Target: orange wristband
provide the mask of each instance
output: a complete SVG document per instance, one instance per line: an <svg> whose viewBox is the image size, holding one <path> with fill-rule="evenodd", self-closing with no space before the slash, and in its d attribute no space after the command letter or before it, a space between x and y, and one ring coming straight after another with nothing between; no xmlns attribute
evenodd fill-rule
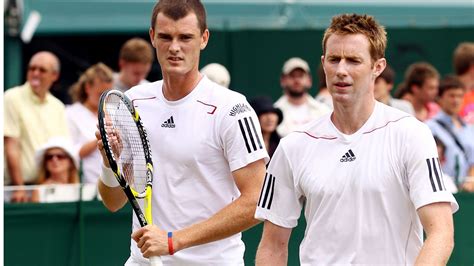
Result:
<svg viewBox="0 0 474 266"><path fill-rule="evenodd" d="M172 238L172 232L168 232L168 243L169 255L173 255L174 253L173 243Z"/></svg>

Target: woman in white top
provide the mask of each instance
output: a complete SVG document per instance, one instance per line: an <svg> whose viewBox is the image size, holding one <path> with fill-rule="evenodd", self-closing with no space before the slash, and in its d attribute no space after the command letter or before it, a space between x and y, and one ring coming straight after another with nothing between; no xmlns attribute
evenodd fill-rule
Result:
<svg viewBox="0 0 474 266"><path fill-rule="evenodd" d="M82 183L96 183L101 170L101 158L97 148L97 142L95 138L95 133L97 121L98 107L99 99L102 92L112 88L113 72L109 67L102 63L98 63L88 68L71 88L70 93L73 99L74 103L66 108L66 114L71 135L74 143L79 151L79 156L81 161L82 179Z"/></svg>

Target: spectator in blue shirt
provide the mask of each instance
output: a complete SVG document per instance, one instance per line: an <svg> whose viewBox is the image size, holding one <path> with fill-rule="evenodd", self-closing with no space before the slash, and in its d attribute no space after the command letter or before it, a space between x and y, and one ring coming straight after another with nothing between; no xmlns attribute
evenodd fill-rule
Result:
<svg viewBox="0 0 474 266"><path fill-rule="evenodd" d="M437 136L446 146L446 160L443 166L443 172L454 178L454 182L458 185L460 189L465 191L474 192L474 134L458 114L462 105L465 89L462 83L454 76L447 76L441 81L438 94L438 103L441 109L438 114L426 122L430 128L434 136Z"/></svg>

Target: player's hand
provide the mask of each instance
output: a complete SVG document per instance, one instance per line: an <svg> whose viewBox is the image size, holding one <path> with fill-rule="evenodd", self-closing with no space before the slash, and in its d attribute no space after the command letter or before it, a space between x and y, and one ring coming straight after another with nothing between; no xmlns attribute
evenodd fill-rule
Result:
<svg viewBox="0 0 474 266"><path fill-rule="evenodd" d="M132 238L136 242L138 247L145 258L150 258L148 257L156 256L169 255L168 242L167 232L160 229L154 225L148 225L141 228L132 233Z"/></svg>
<svg viewBox="0 0 474 266"><path fill-rule="evenodd" d="M23 202L27 202L29 201L28 196L25 190L26 189L21 188L16 190L12 193L11 200L11 202L16 202L18 203Z"/></svg>

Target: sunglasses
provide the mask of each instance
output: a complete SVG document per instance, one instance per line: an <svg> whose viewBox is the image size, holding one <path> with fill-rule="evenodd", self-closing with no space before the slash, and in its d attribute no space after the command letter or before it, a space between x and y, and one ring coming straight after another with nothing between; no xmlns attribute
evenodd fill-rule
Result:
<svg viewBox="0 0 474 266"><path fill-rule="evenodd" d="M45 156L45 160L47 161L51 160L55 157L59 160L63 160L68 158L68 155L64 154L46 154Z"/></svg>
<svg viewBox="0 0 474 266"><path fill-rule="evenodd" d="M33 72L37 70L41 73L44 73L48 72L48 69L44 68L45 67L33 66L29 66L28 68L28 72L29 71Z"/></svg>

